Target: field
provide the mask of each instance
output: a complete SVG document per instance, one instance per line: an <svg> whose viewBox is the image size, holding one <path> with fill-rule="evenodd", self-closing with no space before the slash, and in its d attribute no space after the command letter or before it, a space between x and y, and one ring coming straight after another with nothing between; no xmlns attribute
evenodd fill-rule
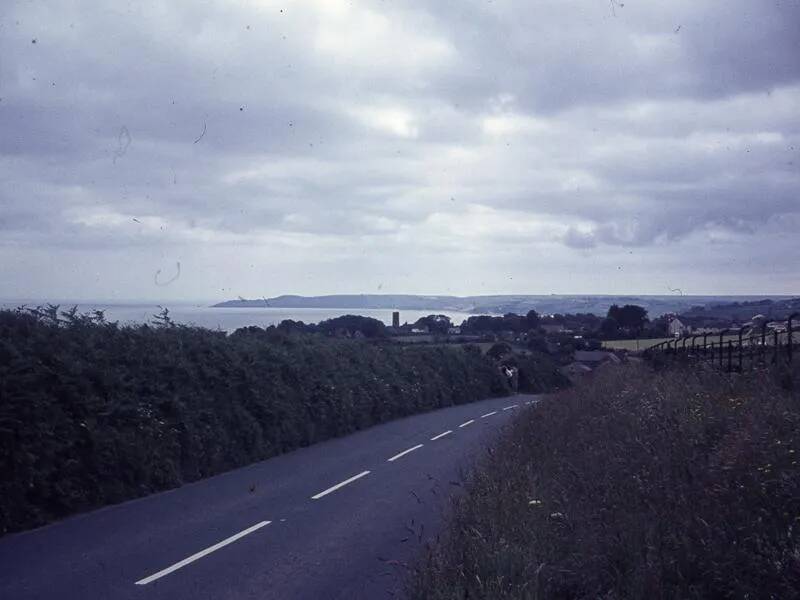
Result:
<svg viewBox="0 0 800 600"><path fill-rule="evenodd" d="M606 349L615 350L626 350L630 351L645 350L658 344L675 338L659 338L655 339L649 339L607 340L602 342L602 347ZM709 334L707 340L709 347L712 343L719 344L719 334ZM738 342L738 335L727 335L723 337L723 341L726 345L729 341ZM702 337L699 337L695 343L702 346ZM691 347L691 336L686 343L687 347ZM767 345L771 345L771 337L767 336ZM679 345L683 342L679 342Z"/></svg>
<svg viewBox="0 0 800 600"><path fill-rule="evenodd" d="M625 340L608 340L602 342L602 347L606 349L615 350L624 350L633 351L644 350L672 338L659 338L655 339L651 339L633 340L629 339Z"/></svg>

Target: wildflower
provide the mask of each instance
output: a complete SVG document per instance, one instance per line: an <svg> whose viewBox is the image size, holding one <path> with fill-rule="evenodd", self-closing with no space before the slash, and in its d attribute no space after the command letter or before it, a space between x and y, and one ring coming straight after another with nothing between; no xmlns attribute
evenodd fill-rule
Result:
<svg viewBox="0 0 800 600"><path fill-rule="evenodd" d="M543 501L534 499L529 501L529 505L537 505L537 506L542 504L542 502Z"/></svg>

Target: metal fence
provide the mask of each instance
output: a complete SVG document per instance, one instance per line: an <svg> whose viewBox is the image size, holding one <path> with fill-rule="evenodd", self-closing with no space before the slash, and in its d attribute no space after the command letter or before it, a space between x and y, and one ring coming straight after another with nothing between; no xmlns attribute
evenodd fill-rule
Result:
<svg viewBox="0 0 800 600"><path fill-rule="evenodd" d="M679 337L662 342L644 351L645 358L691 361L710 365L729 372L739 372L785 361L790 364L800 353L800 311L792 314L784 321L774 321L756 326L726 329L712 333L704 333Z"/></svg>

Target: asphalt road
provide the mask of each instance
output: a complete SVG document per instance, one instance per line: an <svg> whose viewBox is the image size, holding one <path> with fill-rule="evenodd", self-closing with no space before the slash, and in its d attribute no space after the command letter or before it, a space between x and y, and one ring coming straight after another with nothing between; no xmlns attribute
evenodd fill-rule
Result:
<svg viewBox="0 0 800 600"><path fill-rule="evenodd" d="M42 528L0 538L0 598L6 600L45 599L69 600L162 599L376 599L401 597L407 565L418 556L424 543L437 535L448 496L458 489L459 473L502 425L536 399L521 395L508 398L492 399L406 418L316 445L172 490L74 517Z"/></svg>

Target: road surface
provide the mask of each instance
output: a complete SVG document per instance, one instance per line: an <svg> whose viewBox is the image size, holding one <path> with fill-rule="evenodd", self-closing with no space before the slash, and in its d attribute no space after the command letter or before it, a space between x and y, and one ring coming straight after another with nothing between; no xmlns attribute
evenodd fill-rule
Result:
<svg viewBox="0 0 800 600"><path fill-rule="evenodd" d="M80 515L39 529L0 537L0 598L11 600L42 599L76 600L157 599L376 599L401 597L408 563L418 557L425 542L436 536L448 495L458 489L459 473L505 422L536 400L533 396L519 395L453 407L394 421L161 493Z"/></svg>

